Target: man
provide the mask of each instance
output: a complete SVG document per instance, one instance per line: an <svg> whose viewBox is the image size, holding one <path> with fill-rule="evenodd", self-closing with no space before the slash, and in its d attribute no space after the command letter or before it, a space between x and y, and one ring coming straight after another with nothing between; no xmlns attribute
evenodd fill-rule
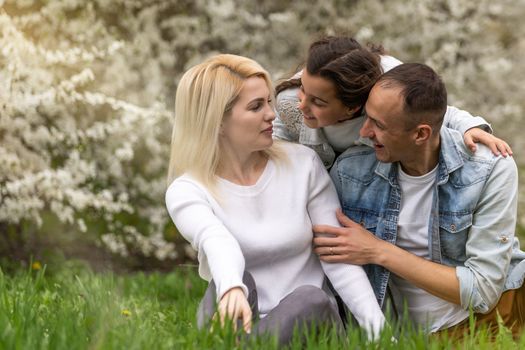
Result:
<svg viewBox="0 0 525 350"><path fill-rule="evenodd" d="M403 64L384 74L374 86L365 107L368 119L359 133L373 142L374 149L365 146L352 148L339 157L331 171L332 177L338 191L344 213L336 214L344 227L316 226L313 231L320 234L314 240L316 253L326 262L342 262L364 265L379 302L382 306L389 287L392 293L393 304L399 313L406 304L409 317L418 325L430 332L467 326L470 307L481 322L492 322L497 318L494 306L516 335L523 329L525 313L525 253L519 249L519 241L514 236L516 218L518 177L515 163L511 157L494 156L489 149L480 144L475 155L466 148L459 133L441 126L447 105L447 94L443 82L430 67L420 64Z"/></svg>

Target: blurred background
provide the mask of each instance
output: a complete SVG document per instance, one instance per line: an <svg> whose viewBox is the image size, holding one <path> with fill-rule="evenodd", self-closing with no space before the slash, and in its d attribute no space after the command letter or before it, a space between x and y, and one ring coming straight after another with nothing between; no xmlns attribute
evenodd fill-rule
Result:
<svg viewBox="0 0 525 350"><path fill-rule="evenodd" d="M323 1L299 0L0 0L0 267L11 269L37 262L59 265L71 260L84 261L96 270L126 271L159 269L170 270L177 265L191 263L194 253L179 236L165 209L164 196L175 91L179 77L189 67L216 53L232 53L251 57L268 69L276 81L290 76L303 61L309 42L328 33L353 35L362 43L382 44L388 53L406 62L423 62L437 70L446 82L451 104L487 118L497 135L510 143L520 169L521 191L517 232L525 243L525 160L523 131L525 104L523 84L525 80L525 0L339 0Z"/></svg>

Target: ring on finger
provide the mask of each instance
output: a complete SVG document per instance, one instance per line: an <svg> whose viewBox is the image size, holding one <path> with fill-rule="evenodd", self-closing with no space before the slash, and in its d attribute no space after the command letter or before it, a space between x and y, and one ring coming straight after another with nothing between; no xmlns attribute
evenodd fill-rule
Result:
<svg viewBox="0 0 525 350"><path fill-rule="evenodd" d="M333 248L334 247L330 247L329 249L330 255L334 255Z"/></svg>

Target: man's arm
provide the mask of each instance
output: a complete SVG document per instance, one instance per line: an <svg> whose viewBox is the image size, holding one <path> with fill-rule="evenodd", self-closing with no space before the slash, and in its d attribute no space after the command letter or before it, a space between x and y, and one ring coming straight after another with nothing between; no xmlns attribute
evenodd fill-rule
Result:
<svg viewBox="0 0 525 350"><path fill-rule="evenodd" d="M467 259L463 265L456 268L456 274L460 282L461 304L465 309L471 306L475 312L485 313L491 310L498 301L503 289L512 254L512 247L515 242L514 234L517 217L518 174L516 165L511 157L497 159L498 160L486 182L473 215L473 219L466 244L466 253Z"/></svg>
<svg viewBox="0 0 525 350"><path fill-rule="evenodd" d="M344 227L340 228L323 225L314 226L314 233L328 233L334 235L333 237L314 237L315 251L320 257L323 262L343 262L360 265L367 264L376 264L384 267L393 273L436 296L456 304L460 304L460 290L455 268L435 263L417 256L377 237L338 211L336 216Z"/></svg>
<svg viewBox="0 0 525 350"><path fill-rule="evenodd" d="M469 231L465 252L467 259L463 266L450 267L435 263L416 256L376 237L340 213L338 216L346 227L340 228L318 226L313 229L315 233L330 233L335 237L315 237L314 242L316 247L315 252L321 256L321 260L329 262L343 262L355 264L378 264L434 295L460 305L465 309L472 307L475 312L485 313L491 310L498 300L502 292L511 256L516 218L518 180L516 166L512 158L499 158L486 183L474 212L472 225ZM338 185L337 177L332 170L333 181Z"/></svg>

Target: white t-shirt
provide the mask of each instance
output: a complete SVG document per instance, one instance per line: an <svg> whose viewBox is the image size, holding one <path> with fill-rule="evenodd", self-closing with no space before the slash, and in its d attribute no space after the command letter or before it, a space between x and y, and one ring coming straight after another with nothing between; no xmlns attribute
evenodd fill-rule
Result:
<svg viewBox="0 0 525 350"><path fill-rule="evenodd" d="M169 187L166 194L166 203L169 213L180 232L198 252L200 275L207 280L213 279L217 287L218 300L229 289L237 286L246 289L242 282L242 276L245 269L251 273L257 285L259 312L264 315L274 308L284 297L301 285L310 285L323 288L324 272L349 309L371 337L380 330L384 322L384 318L364 270L359 266L344 264L322 264L312 250L312 224L339 225L335 215L339 203L335 188L317 154L313 150L301 145L283 142L282 146L288 157L288 161L278 165L271 159L254 186L241 186L219 178L218 185L220 204L198 181L186 174L176 179Z"/></svg>
<svg viewBox="0 0 525 350"><path fill-rule="evenodd" d="M411 176L407 174L398 165L398 179L401 190L401 201L396 245L422 258L429 259L429 222L432 205L434 184L436 180L437 166L430 172L421 176ZM464 320L470 314L459 305L454 304L433 295L392 273L391 275L390 285L397 310L403 312L405 302L410 320L428 332L434 332L444 328L448 328Z"/></svg>

